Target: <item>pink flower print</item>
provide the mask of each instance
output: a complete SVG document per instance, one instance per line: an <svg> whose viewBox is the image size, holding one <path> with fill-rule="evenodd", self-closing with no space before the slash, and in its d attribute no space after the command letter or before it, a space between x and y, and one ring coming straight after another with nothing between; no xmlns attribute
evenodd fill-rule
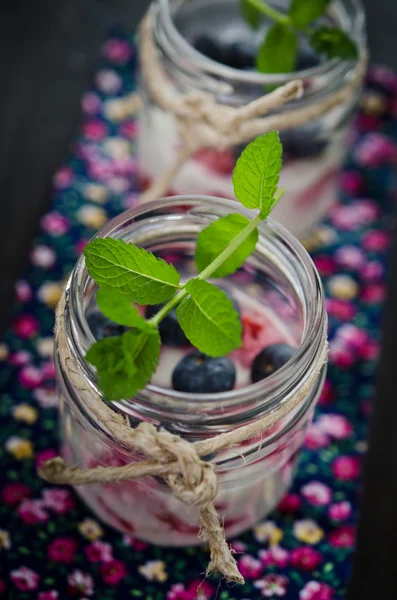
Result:
<svg viewBox="0 0 397 600"><path fill-rule="evenodd" d="M354 352L342 341L336 338L330 342L329 349L329 359L331 363L341 368L348 368L352 366L356 363L356 356Z"/></svg>
<svg viewBox="0 0 397 600"><path fill-rule="evenodd" d="M43 380L41 372L38 368L29 365L22 368L19 372L18 376L19 382L21 386L27 389L34 389L40 386Z"/></svg>
<svg viewBox="0 0 397 600"><path fill-rule="evenodd" d="M22 519L24 523L31 525L39 523L43 523L48 521L49 517L48 513L45 509L44 503L40 500L36 500L24 499L20 505L17 512Z"/></svg>
<svg viewBox="0 0 397 600"><path fill-rule="evenodd" d="M380 352L380 344L374 340L368 340L367 344L360 349L359 354L361 359L367 361L373 361L378 359Z"/></svg>
<svg viewBox="0 0 397 600"><path fill-rule="evenodd" d="M373 260L375 261L370 261L364 265L360 272L361 277L364 281L368 283L378 281L383 278L384 272L384 268L383 264L379 261Z"/></svg>
<svg viewBox="0 0 397 600"><path fill-rule="evenodd" d="M16 284L15 289L16 294L16 298L19 302L23 303L27 302L31 300L33 295L32 290L30 286L27 282L23 280L19 280Z"/></svg>
<svg viewBox="0 0 397 600"><path fill-rule="evenodd" d="M69 592L72 595L83 596L81 595L92 596L94 592L94 583L92 578L90 575L79 570L75 570L69 575L67 579Z"/></svg>
<svg viewBox="0 0 397 600"><path fill-rule="evenodd" d="M9 356L9 363L12 365L17 366L21 366L26 364L30 362L32 358L30 353L27 352L22 350L14 353Z"/></svg>
<svg viewBox="0 0 397 600"><path fill-rule="evenodd" d="M41 218L41 226L43 230L47 233L56 237L64 235L68 231L69 227L69 223L68 219L61 214L55 211L52 211Z"/></svg>
<svg viewBox="0 0 397 600"><path fill-rule="evenodd" d="M244 555L238 559L238 568L243 577L249 579L256 579L260 577L262 573L263 569L262 562L249 555Z"/></svg>
<svg viewBox="0 0 397 600"><path fill-rule="evenodd" d="M11 579L17 588L22 591L29 591L36 590L38 586L40 578L38 574L32 570L22 565L19 569L11 571L10 576Z"/></svg>
<svg viewBox="0 0 397 600"><path fill-rule="evenodd" d="M33 393L34 397L41 407L42 408L56 408L58 405L58 396L56 388L36 388Z"/></svg>
<svg viewBox="0 0 397 600"><path fill-rule="evenodd" d="M334 399L334 392L331 385L330 380L326 379L324 386L320 395L320 397L318 403L319 406L326 406L332 403Z"/></svg>
<svg viewBox="0 0 397 600"><path fill-rule="evenodd" d="M305 438L304 443L305 447L311 450L316 450L327 447L330 442L329 438L319 426L315 424L310 424L307 429Z"/></svg>
<svg viewBox="0 0 397 600"><path fill-rule="evenodd" d="M214 590L213 586L208 582L210 581L199 579L201 580L194 580L189 583L187 590L191 595L192 600L211 600L214 596Z"/></svg>
<svg viewBox="0 0 397 600"><path fill-rule="evenodd" d="M324 484L320 482L316 481L312 481L305 485L301 489L301 493L305 500L314 506L324 506L330 503L332 496L330 488Z"/></svg>
<svg viewBox="0 0 397 600"><path fill-rule="evenodd" d="M361 296L361 300L369 305L382 303L385 299L386 295L386 286L383 284L378 283L365 287L362 291Z"/></svg>
<svg viewBox="0 0 397 600"><path fill-rule="evenodd" d="M18 506L22 501L30 497L32 493L29 487L22 483L8 483L3 488L1 496L4 503L14 507Z"/></svg>
<svg viewBox="0 0 397 600"><path fill-rule="evenodd" d="M341 205L337 205L333 210L331 214L331 220L334 225L344 231L354 231L370 223L376 219L379 213L379 208L374 201L366 199L363 199L354 201L349 204Z"/></svg>
<svg viewBox="0 0 397 600"><path fill-rule="evenodd" d="M323 559L322 554L317 550L309 546L304 546L302 547L296 548L291 551L290 556L291 565L302 570L311 572L318 567L321 563Z"/></svg>
<svg viewBox="0 0 397 600"><path fill-rule="evenodd" d="M123 197L123 206L125 209L132 208L136 206L139 200L139 194L137 193L131 193Z"/></svg>
<svg viewBox="0 0 397 600"><path fill-rule="evenodd" d="M354 526L350 525L346 525L340 527L334 531L329 535L329 542L332 546L342 548L340 547L348 548L353 546L355 541L355 530Z"/></svg>
<svg viewBox="0 0 397 600"><path fill-rule="evenodd" d="M126 40L113 39L109 39L105 44L103 48L103 53L106 58L111 62L117 65L120 65L125 63L132 58L133 50L131 46Z"/></svg>
<svg viewBox="0 0 397 600"><path fill-rule="evenodd" d="M359 194L362 192L364 185L364 179L359 171L348 171L341 174L340 184L344 192L350 194L354 196Z"/></svg>
<svg viewBox="0 0 397 600"><path fill-rule="evenodd" d="M53 180L54 187L58 189L63 189L69 187L73 183L75 175L72 169L68 167L61 167L55 174Z"/></svg>
<svg viewBox="0 0 397 600"><path fill-rule="evenodd" d="M89 561L94 563L97 562L103 563L104 562L109 562L113 560L112 552L112 548L110 544L103 542L99 540L96 540L86 547L84 551Z"/></svg>
<svg viewBox="0 0 397 600"><path fill-rule="evenodd" d="M47 269L51 268L55 264L56 258L55 252L49 246L43 245L37 245L32 251L30 255L30 259L33 265Z"/></svg>
<svg viewBox="0 0 397 600"><path fill-rule="evenodd" d="M247 545L243 542L239 540L235 540L230 542L230 547L235 553L239 554L244 553L247 549Z"/></svg>
<svg viewBox="0 0 397 600"><path fill-rule="evenodd" d="M353 432L353 427L349 420L342 415L336 414L323 414L318 418L317 423L321 430L335 439L341 440L346 438L350 436Z"/></svg>
<svg viewBox="0 0 397 600"><path fill-rule="evenodd" d="M355 158L358 164L365 167L371 167L375 168L388 163L394 163L397 159L397 147L391 139L384 134L376 133L368 133L356 147L355 154Z"/></svg>
<svg viewBox="0 0 397 600"><path fill-rule="evenodd" d="M121 88L122 84L122 79L115 71L108 69L103 69L97 73L96 78L96 83L98 87L103 93L108 94L114 94L118 92Z"/></svg>
<svg viewBox="0 0 397 600"><path fill-rule="evenodd" d="M75 504L74 500L69 490L64 489L60 488L52 488L44 490L42 496L44 505L51 510L57 514L64 514L68 512L74 508Z"/></svg>
<svg viewBox="0 0 397 600"><path fill-rule="evenodd" d="M309 581L299 593L299 600L332 600L335 598L334 591L330 586L321 582L315 581Z"/></svg>
<svg viewBox="0 0 397 600"><path fill-rule="evenodd" d="M341 266L347 269L356 270L360 270L365 263L365 256L362 250L355 246L349 245L344 246L336 250L335 255L335 259L339 264Z"/></svg>
<svg viewBox="0 0 397 600"><path fill-rule="evenodd" d="M288 493L281 501L278 506L279 511L284 514L292 514L298 512L301 506L301 501L298 495L292 493Z"/></svg>
<svg viewBox="0 0 397 600"><path fill-rule="evenodd" d="M351 504L347 501L343 501L338 503L332 504L329 508L328 513L331 519L335 521L341 521L345 520L349 518L351 514Z"/></svg>
<svg viewBox="0 0 397 600"><path fill-rule="evenodd" d="M81 239L77 241L75 245L76 254L79 256L81 255L86 245L88 244L89 240L83 239Z"/></svg>
<svg viewBox="0 0 397 600"><path fill-rule="evenodd" d="M312 259L317 269L321 276L328 276L334 274L336 271L336 265L334 260L329 257L317 256Z"/></svg>
<svg viewBox="0 0 397 600"><path fill-rule="evenodd" d="M373 251L373 252L385 250L389 247L390 241L390 236L387 232L379 230L373 230L366 232L362 239L362 243L365 248L369 251Z"/></svg>
<svg viewBox="0 0 397 600"><path fill-rule="evenodd" d="M335 477L339 480L344 481L348 481L353 480L359 477L360 473L360 459L356 456L345 456L343 455L338 457L333 461L332 466L332 470Z"/></svg>
<svg viewBox="0 0 397 600"><path fill-rule="evenodd" d="M41 372L44 380L53 380L56 378L56 374L55 365L52 359L43 363L41 368Z"/></svg>
<svg viewBox="0 0 397 600"><path fill-rule="evenodd" d="M82 111L88 115L94 115L98 113L101 107L101 101L98 95L92 92L86 92L83 96L81 101L81 105Z"/></svg>
<svg viewBox="0 0 397 600"><path fill-rule="evenodd" d="M33 337L38 334L39 328L39 323L36 317L31 315L25 314L16 318L13 323L13 330L15 331L16 335L23 339L29 339Z"/></svg>
<svg viewBox="0 0 397 600"><path fill-rule="evenodd" d="M119 560L114 560L107 562L103 563L100 570L103 581L107 584L112 585L116 585L127 575L127 571L124 563Z"/></svg>
<svg viewBox="0 0 397 600"><path fill-rule="evenodd" d="M54 590L50 590L48 591L40 592L38 595L37 600L58 600L59 596L58 591Z"/></svg>
<svg viewBox="0 0 397 600"><path fill-rule="evenodd" d="M45 462L57 456L59 454L53 449L46 449L36 453L36 468L39 469L43 464Z"/></svg>
<svg viewBox="0 0 397 600"><path fill-rule="evenodd" d="M103 140L107 136L108 132L108 128L106 124L102 121L98 119L92 119L85 122L82 128L82 133L84 137L93 142L97 142Z"/></svg>
<svg viewBox="0 0 397 600"><path fill-rule="evenodd" d="M120 124L118 131L118 135L127 139L134 139L137 133L137 125L136 121L132 120L128 120L130 121L124 121L126 122Z"/></svg>
<svg viewBox="0 0 397 600"><path fill-rule="evenodd" d="M369 132L378 131L382 124L381 118L377 115L361 112L357 115L355 123L355 127L362 132Z"/></svg>
<svg viewBox="0 0 397 600"><path fill-rule="evenodd" d="M265 567L276 566L281 568L286 567L289 561L289 555L288 551L281 547L277 545L273 545L267 550L263 550L259 551L259 556L262 563Z"/></svg>
<svg viewBox="0 0 397 600"><path fill-rule="evenodd" d="M184 585L180 583L176 584L174 584L168 592L166 596L167 600L193 600L191 592L185 589Z"/></svg>
<svg viewBox="0 0 397 600"><path fill-rule="evenodd" d="M327 311L329 315L339 319L342 321L349 321L353 318L356 313L356 309L353 303L349 301L335 298L326 298L325 302L325 306Z"/></svg>
<svg viewBox="0 0 397 600"><path fill-rule="evenodd" d="M113 173L110 161L104 160L98 160L94 162L91 162L88 166L88 174L91 179L95 181L106 182L112 177Z"/></svg>
<svg viewBox="0 0 397 600"><path fill-rule="evenodd" d="M338 328L336 335L337 339L342 341L355 350L358 351L368 342L368 335L366 331L357 327L357 326L350 324L344 324Z"/></svg>
<svg viewBox="0 0 397 600"><path fill-rule="evenodd" d="M77 543L74 539L70 538L57 538L49 544L48 551L48 555L49 559L55 562L66 564L70 564L74 561L77 550Z"/></svg>
<svg viewBox="0 0 397 600"><path fill-rule="evenodd" d="M124 535L123 540L124 545L132 547L133 549L137 551L141 551L145 550L149 547L148 543L145 542L137 539L132 536L128 535Z"/></svg>
<svg viewBox="0 0 397 600"><path fill-rule="evenodd" d="M255 582L254 585L257 588L261 590L261 595L265 597L265 598L280 597L284 596L286 594L288 583L287 577L280 575L270 574Z"/></svg>

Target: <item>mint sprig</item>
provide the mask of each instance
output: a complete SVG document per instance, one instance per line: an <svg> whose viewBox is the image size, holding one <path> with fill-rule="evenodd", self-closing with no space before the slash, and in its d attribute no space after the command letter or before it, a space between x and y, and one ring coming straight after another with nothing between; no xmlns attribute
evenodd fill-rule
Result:
<svg viewBox="0 0 397 600"><path fill-rule="evenodd" d="M254 250L258 239L258 224L269 216L272 209L284 192L277 188L282 161L282 146L277 132L270 132L248 145L237 162L233 175L235 196L245 207L255 210L251 219L237 213L218 219L202 230L198 237L195 259L200 274L181 285L180 276L175 268L142 248L111 238L97 239L88 244L84 251L88 272L101 288L97 293L97 305L107 318L132 329L122 335L97 341L88 351L86 358L97 370L99 386L107 400L118 400L131 397L146 386L157 368L161 345L158 325L174 307L179 323L190 342L202 352L210 356L224 356L242 345L242 328L239 316L225 292L206 280L212 277L224 277L239 269ZM143 305L164 303L163 307L150 319L144 319L133 304Z"/></svg>
<svg viewBox="0 0 397 600"><path fill-rule="evenodd" d="M253 29L258 29L264 16L275 22L266 33L263 41L259 48L256 60L257 69L264 73L288 73L294 71L296 67L298 52L298 36L303 33L307 34L309 43L315 52L326 55L328 59L339 58L345 60L356 60L358 56L357 45L346 32L317 22L325 13L332 0L292 0L289 9L285 15L271 6L264 0L239 0L243 17Z"/></svg>

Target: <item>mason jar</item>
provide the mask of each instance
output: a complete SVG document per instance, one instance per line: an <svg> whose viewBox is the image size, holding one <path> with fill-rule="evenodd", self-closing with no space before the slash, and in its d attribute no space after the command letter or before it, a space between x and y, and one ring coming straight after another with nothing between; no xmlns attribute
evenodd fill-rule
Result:
<svg viewBox="0 0 397 600"><path fill-rule="evenodd" d="M233 536L251 527L275 507L291 484L296 467L298 454L324 382L325 368L318 369L319 357L324 353L326 342L326 316L320 279L310 258L299 242L274 220L269 219L259 226L260 235L255 251L235 274L217 281L238 303L243 326L243 346L229 355L237 368L237 381L234 390L215 394L194 394L175 391L169 383L169 373L175 363L186 350L163 345L158 369L150 384L134 397L111 403L112 409L125 417L133 428L143 421L165 429L191 442L206 439L261 419L307 386L308 392L294 409L287 412L284 417L260 434L205 458L213 462L219 479L220 489L215 505L225 526L227 536ZM95 309L96 283L88 276L83 255L77 263L67 285L62 316L64 327L57 335L55 356L60 396L60 423L62 455L68 464L86 468L100 466L119 466L145 459L123 445L97 421L78 389L88 390L102 402L103 396L98 388L95 370L85 359L86 352L95 339L89 325L89 316ZM176 498L160 478L147 477L140 480L79 486L76 490L98 517L115 528L155 544L180 546L198 544L199 516L197 509L186 505ZM198 233L216 218L236 212L249 216L251 212L233 201L213 197L187 196L163 199L128 211L109 222L95 237L111 237L131 242L173 262L185 279L195 275L194 251ZM284 341L295 347L292 358L281 368L265 379L251 384L247 375L254 357L263 346ZM73 360L73 368L66 366L61 349L66 347ZM85 382L77 389L76 380Z"/></svg>
<svg viewBox="0 0 397 600"><path fill-rule="evenodd" d="M251 69L237 68L221 63L214 52L211 58L201 52L203 35L232 50L238 45L258 47L270 22L264 22L263 29L252 31L242 18L238 0L155 0L149 13L149 26L156 45L158 59L169 84L179 93L206 92L212 94L221 105L240 107L263 95L270 86L281 85L296 79L303 80L304 92L302 99L292 101L270 114L288 116L295 109L315 106L319 102L328 99L362 71L362 61L365 54L365 17L359 0L333 0L322 22L342 28L356 41L360 55L360 61L351 62L334 59L317 63L317 58L310 54L305 42L301 42L302 57L298 60L301 70L288 74L266 75ZM348 147L347 134L360 92L360 83L351 96L320 118L280 132L284 148L284 165L280 181L287 191L284 200L274 210L273 216L296 236L303 236L325 214L337 197L337 176ZM172 166L182 144L174 115L164 110L152 97L142 70L138 90L144 101L144 106L140 114L137 140L138 158L141 185L145 189L153 180ZM221 151L203 149L193 154L176 174L168 194L182 194L191 193L233 198L232 171L244 145L227 148ZM282 11L287 9L291 0L272 0L271 4Z"/></svg>

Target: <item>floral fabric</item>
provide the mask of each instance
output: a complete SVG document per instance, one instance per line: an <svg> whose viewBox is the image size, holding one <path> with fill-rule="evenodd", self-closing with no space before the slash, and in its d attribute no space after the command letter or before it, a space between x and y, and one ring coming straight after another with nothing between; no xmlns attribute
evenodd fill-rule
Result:
<svg viewBox="0 0 397 600"><path fill-rule="evenodd" d="M299 472L292 489L273 513L253 530L232 541L246 584L232 587L203 577L208 558L205 548L169 549L155 547L114 531L99 522L71 489L46 485L35 475L39 463L57 454L57 400L52 359L54 311L64 281L85 244L107 219L136 202L134 143L135 125L131 115L134 49L124 37L113 37L106 43L94 86L82 99L83 122L70 159L55 175L53 208L41 219L41 232L32 247L29 267L17 286L11 325L0 344L0 598L24 600L110 599L186 600L283 598L287 600L330 600L343 597L348 582L354 542L362 459L365 452L379 344L379 322L385 295L386 257L390 239L389 205L397 186L392 172L397 160L397 76L382 67L371 69L361 107L350 141L351 150L340 180L340 202L305 242L314 259L325 286L330 324L330 363L327 382L301 454Z"/></svg>

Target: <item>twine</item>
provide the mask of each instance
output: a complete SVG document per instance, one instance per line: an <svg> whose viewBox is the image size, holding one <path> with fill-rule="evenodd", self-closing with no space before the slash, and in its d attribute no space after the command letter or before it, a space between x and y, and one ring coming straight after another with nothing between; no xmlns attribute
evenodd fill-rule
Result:
<svg viewBox="0 0 397 600"><path fill-rule="evenodd" d="M179 500L200 510L200 539L208 542L210 550L210 562L206 573L219 573L229 582L244 583L231 550L226 541L222 524L213 503L218 493L218 481L213 464L199 458L238 444L257 435L278 422L291 411L303 402L313 387L327 358L326 324L323 331L320 354L310 373L296 393L286 398L268 414L252 423L204 440L191 443L163 429L158 430L151 424L143 422L133 429L126 418L113 410L102 399L96 388L87 381L77 359L70 350L65 332L65 315L68 311L64 292L56 310L55 336L58 359L62 370L84 406L93 416L98 424L110 433L117 442L145 456L145 460L118 467L98 467L86 469L67 466L62 458L58 457L45 462L38 471L40 477L51 483L77 485L97 483L102 484L134 479L145 476L161 476Z"/></svg>
<svg viewBox="0 0 397 600"><path fill-rule="evenodd" d="M148 202L164 196L184 163L196 152L203 149L221 150L247 142L262 134L275 129L280 131L298 126L321 117L337 106L349 101L360 87L367 67L367 52L363 51L354 74L340 89L330 94L324 99L307 106L263 117L268 113L291 101L302 97L304 88L302 80L294 80L261 97L239 108L218 103L214 95L198 91L182 94L173 86L160 61L148 14L143 20L140 27L140 63L142 75L151 99L166 112L173 115L181 142L181 146L171 165L154 179L150 186L140 197L140 202Z"/></svg>

